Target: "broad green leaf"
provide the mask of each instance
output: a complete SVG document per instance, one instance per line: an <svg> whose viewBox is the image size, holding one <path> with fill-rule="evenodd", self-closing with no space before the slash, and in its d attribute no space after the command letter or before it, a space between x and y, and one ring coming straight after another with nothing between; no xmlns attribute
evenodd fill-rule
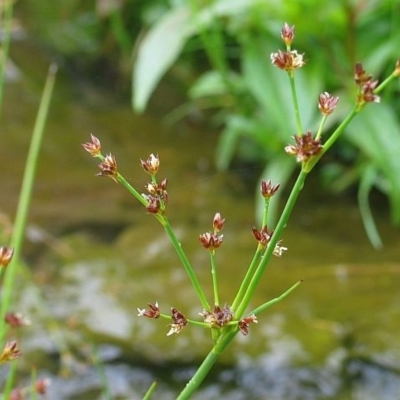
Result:
<svg viewBox="0 0 400 400"><path fill-rule="evenodd" d="M173 9L168 13L164 15L156 25L151 28L139 45L136 62L133 71L132 84L133 86L132 91L133 95L132 102L134 110L138 112L143 112L152 93L161 78L174 62L177 58L189 37L195 33L195 27L191 20L191 13L190 8L186 6Z"/></svg>
<svg viewBox="0 0 400 400"><path fill-rule="evenodd" d="M400 125L394 113L394 110L387 105L383 104L368 104L366 109L348 126L346 133L346 137L356 145L366 156L370 158L370 163L376 167L381 173L386 181L386 185L376 185L381 188L385 186L387 187L386 193L389 198L391 206L391 218L394 223L400 224L400 181L399 177L400 165Z"/></svg>

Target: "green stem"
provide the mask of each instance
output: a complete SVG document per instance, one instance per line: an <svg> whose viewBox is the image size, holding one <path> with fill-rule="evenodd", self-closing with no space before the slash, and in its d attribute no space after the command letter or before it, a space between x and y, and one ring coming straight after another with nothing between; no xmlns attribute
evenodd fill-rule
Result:
<svg viewBox="0 0 400 400"><path fill-rule="evenodd" d="M201 302L203 308L209 310L210 308L207 300L203 290L188 259L170 224L166 216L163 219L163 224L164 228L172 243L172 244L176 251L178 255L195 290Z"/></svg>
<svg viewBox="0 0 400 400"><path fill-rule="evenodd" d="M258 245L257 249L252 260L244 278L241 284L237 294L233 302L232 306L232 310L235 311L238 306L238 305L242 300L250 282L253 275L256 269L262 254L263 250L261 245Z"/></svg>
<svg viewBox="0 0 400 400"><path fill-rule="evenodd" d="M304 280L300 280L286 291L279 296L263 304L255 309L251 312L250 311L249 315L255 314L253 315L258 315L264 311L268 308L284 299L296 289L303 281Z"/></svg>
<svg viewBox="0 0 400 400"><path fill-rule="evenodd" d="M214 303L215 305L219 305L218 282L217 279L216 260L215 257L215 250L212 250L210 253L211 270L213 286L214 296Z"/></svg>
<svg viewBox="0 0 400 400"><path fill-rule="evenodd" d="M305 180L308 174L302 170L299 175L294 185L288 200L282 213L265 253L260 262L247 288L242 300L239 305L235 315L236 319L240 319L248 305L265 271L274 249L280 238L284 229L286 226L297 199L304 185Z"/></svg>
<svg viewBox="0 0 400 400"><path fill-rule="evenodd" d="M28 213L32 192L38 159L40 149L43 137L44 129L54 85L57 68L53 63L50 67L42 96L36 120L33 132L24 172L21 191L17 208L13 232L11 240L11 245L14 249L14 253L13 260L7 268L7 273L5 274L4 283L1 301L0 317L2 321L10 305L13 285L17 267L20 262L20 258L23 240L25 235L26 226ZM0 341L4 339L5 329L1 324L0 337Z"/></svg>
<svg viewBox="0 0 400 400"><path fill-rule="evenodd" d="M264 249L259 243L256 250L256 251L247 271L245 276L241 284L237 294L233 302L232 308L234 312L238 304L242 301L244 294L253 275L261 256ZM264 205L264 210L263 214L262 227L267 226L270 198L265 198Z"/></svg>
<svg viewBox="0 0 400 400"><path fill-rule="evenodd" d="M290 83L290 87L291 91L294 110L295 115L296 125L298 135L302 134L303 133L301 119L297 96L295 83L294 80L294 75L293 71L289 72L288 73Z"/></svg>
<svg viewBox="0 0 400 400"><path fill-rule="evenodd" d="M148 203L144 197L135 189L130 185L122 175L118 173L117 178L116 176L117 181L123 185L142 205L146 206L149 204Z"/></svg>
<svg viewBox="0 0 400 400"><path fill-rule="evenodd" d="M237 324L235 327L230 327L228 331L222 335L220 337L217 342L202 363L196 372L179 395L176 400L186 400L190 399L192 395L196 392L200 385L208 374L211 369L218 359L221 354L233 339L238 332Z"/></svg>

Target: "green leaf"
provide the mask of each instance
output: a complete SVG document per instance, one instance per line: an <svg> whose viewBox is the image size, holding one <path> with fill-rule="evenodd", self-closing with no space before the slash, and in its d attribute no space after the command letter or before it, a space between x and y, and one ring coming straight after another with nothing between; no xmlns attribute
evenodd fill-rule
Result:
<svg viewBox="0 0 400 400"><path fill-rule="evenodd" d="M347 138L351 141L370 159L369 163L375 167L382 175L375 179L385 180L384 184L376 180L375 185L384 190L389 198L391 206L391 218L393 223L400 224L400 181L399 177L400 165L400 125L395 115L394 110L387 105L383 104L367 104L367 110L364 111L350 124L345 133Z"/></svg>
<svg viewBox="0 0 400 400"><path fill-rule="evenodd" d="M377 169L373 166L369 164L362 172L362 176L360 182L358 193L358 197L359 207L361 214L365 230L369 239L371 243L375 249L380 249L383 245L376 226L371 210L369 200L369 194L374 185L376 179L378 175Z"/></svg>
<svg viewBox="0 0 400 400"><path fill-rule="evenodd" d="M132 85L133 85L132 92L133 93L132 102L134 110L138 112L143 112L153 91L161 78L175 61L182 50L188 38L195 33L195 27L191 20L191 13L190 8L186 6L173 9L162 17L158 23L151 28L139 45L136 62L133 70Z"/></svg>

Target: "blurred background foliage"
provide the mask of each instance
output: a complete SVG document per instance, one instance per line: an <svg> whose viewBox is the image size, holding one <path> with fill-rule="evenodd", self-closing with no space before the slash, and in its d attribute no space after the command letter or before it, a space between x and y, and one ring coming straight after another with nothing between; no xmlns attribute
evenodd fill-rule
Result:
<svg viewBox="0 0 400 400"><path fill-rule="evenodd" d="M315 131L319 119L317 100L320 92L328 91L340 97L338 110L329 118L326 135L342 120L354 102L353 68L356 62L361 61L368 73L381 80L393 71L396 60L400 57L400 0L335 0L328 2L305 0L268 1L264 0L94 0L60 0L52 2L41 0L27 0L17 3L17 13L27 31L31 32L38 44L45 47L79 79L83 76L99 85L107 85L124 96L131 95L135 112L144 112L156 88L164 79L173 79L177 91L185 91L186 100L179 104L172 104L165 121L172 124L189 116L201 116L206 123L216 126L221 133L216 153L216 166L225 171L234 164L260 166L260 176L285 184L293 174L296 166L292 159L284 154L283 147L290 141L295 129L287 75L270 65L270 53L283 48L280 31L284 21L296 26L296 37L292 47L305 55L307 66L295 74L304 130ZM389 204L392 222L400 225L400 156L400 104L398 100L400 85L398 81L383 93L381 103L368 105L367 110L357 117L333 151L324 159L318 169L321 184L334 193L356 193L367 231L375 246L380 246L380 241L373 222L369 199L372 189L385 195L379 198L379 204Z"/></svg>

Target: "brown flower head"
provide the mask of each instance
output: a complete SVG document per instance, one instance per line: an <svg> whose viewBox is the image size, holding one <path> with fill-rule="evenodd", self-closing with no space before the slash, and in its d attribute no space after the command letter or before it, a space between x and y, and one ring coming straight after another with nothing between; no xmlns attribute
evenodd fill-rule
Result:
<svg viewBox="0 0 400 400"><path fill-rule="evenodd" d="M292 43L294 39L295 33L295 28L294 26L290 26L285 22L283 27L281 31L281 36L286 46L290 46Z"/></svg>
<svg viewBox="0 0 400 400"><path fill-rule="evenodd" d="M257 228L253 227L252 229L253 235L257 241L258 241L261 246L266 247L268 244L273 234L273 230L269 231L268 232L267 226L264 226L261 230L257 230Z"/></svg>
<svg viewBox="0 0 400 400"><path fill-rule="evenodd" d="M240 330L243 335L248 335L248 329L250 324L253 323L258 323L257 317L255 315L251 315L251 316L246 317L239 321L238 324Z"/></svg>
<svg viewBox="0 0 400 400"><path fill-rule="evenodd" d="M261 183L260 187L262 196L265 198L271 198L278 190L280 186L280 184L272 185L272 183L270 179L266 181L262 180Z"/></svg>
<svg viewBox="0 0 400 400"><path fill-rule="evenodd" d="M222 230L225 222L225 218L224 220L219 212L217 212L214 217L213 222L214 233L217 233Z"/></svg>
<svg viewBox="0 0 400 400"><path fill-rule="evenodd" d="M205 233L200 235L199 236L199 240L203 247L210 250L214 250L220 247L223 241L223 235L212 234L208 232Z"/></svg>
<svg viewBox="0 0 400 400"><path fill-rule="evenodd" d="M172 308L171 311L172 316L171 314L172 319L174 322L170 325L170 329L168 333L167 332L167 336L169 336L173 334L177 334L181 332L183 328L187 325L187 320L186 318L181 312L174 308Z"/></svg>
<svg viewBox="0 0 400 400"><path fill-rule="evenodd" d="M318 105L319 109L323 115L330 115L335 109L338 103L339 99L339 97L335 97L328 93L328 92L324 92L320 94L318 101Z"/></svg>
<svg viewBox="0 0 400 400"><path fill-rule="evenodd" d="M359 61L355 66L354 78L355 82L357 85L361 85L371 80L372 78L372 76L367 74L362 65Z"/></svg>
<svg viewBox="0 0 400 400"><path fill-rule="evenodd" d="M117 179L118 174L117 167L117 163L115 158L112 154L108 154L98 166L100 170L100 172L96 176L109 177L112 179L116 182L118 182Z"/></svg>
<svg viewBox="0 0 400 400"><path fill-rule="evenodd" d="M148 203L146 207L146 209L149 213L156 214L160 212L161 210L161 202L159 197L154 196L150 195L142 194L142 197L146 199Z"/></svg>
<svg viewBox="0 0 400 400"><path fill-rule="evenodd" d="M35 384L35 389L36 393L41 394L45 394L47 393L47 389L50 385L51 383L50 379L44 378L40 379L38 379Z"/></svg>
<svg viewBox="0 0 400 400"><path fill-rule="evenodd" d="M20 313L7 312L5 316L5 320L7 324L8 324L13 328L27 326L31 325L31 321L25 317Z"/></svg>
<svg viewBox="0 0 400 400"><path fill-rule="evenodd" d="M360 104L362 104L370 102L374 102L378 103L380 102L380 98L378 95L374 94L374 90L375 90L378 84L377 80L373 81L369 81L361 85L361 90L359 95L358 102Z"/></svg>
<svg viewBox="0 0 400 400"><path fill-rule="evenodd" d="M168 201L168 194L166 190L168 180L166 178L160 183L149 182L146 186L145 186L148 191L154 198L158 198L160 200L165 204L163 205L167 205Z"/></svg>
<svg viewBox="0 0 400 400"><path fill-rule="evenodd" d="M228 324L232 321L234 317L232 309L226 305L222 308L215 304L213 312L204 310L202 313L198 314L204 317L204 322L208 324L212 327L222 327Z"/></svg>
<svg viewBox="0 0 400 400"><path fill-rule="evenodd" d="M82 144L83 148L93 157L97 157L101 155L101 143L99 139L92 134L91 135L91 142L87 142Z"/></svg>
<svg viewBox="0 0 400 400"><path fill-rule="evenodd" d="M141 309L137 308L138 314L138 316L144 316L149 318L153 318L155 319L159 318L160 314L160 310L158 304L158 302L153 303L155 304L149 303L148 302L149 309Z"/></svg>
<svg viewBox="0 0 400 400"><path fill-rule="evenodd" d="M17 345L17 341L10 341L12 342L7 342L0 356L0 364L4 362L10 361L15 359L21 356L21 353Z"/></svg>
<svg viewBox="0 0 400 400"><path fill-rule="evenodd" d="M284 52L280 50L276 53L271 53L270 57L272 64L283 70L288 71L292 71L299 68L303 67L305 65L305 61L303 59L303 54L297 54L297 50L287 51Z"/></svg>
<svg viewBox="0 0 400 400"><path fill-rule="evenodd" d="M306 134L296 135L294 137L296 145L289 145L284 148L286 152L291 155L296 155L297 162L303 162L308 161L309 158L320 153L322 149L322 145L320 139L314 139L310 131L308 130Z"/></svg>
<svg viewBox="0 0 400 400"><path fill-rule="evenodd" d="M160 162L158 155L150 154L150 155L147 160L143 161L145 160L140 159L140 163L145 172L149 173L150 175L154 175L158 172L159 168Z"/></svg>
<svg viewBox="0 0 400 400"><path fill-rule="evenodd" d="M7 267L9 263L10 263L14 253L14 249L10 247L5 246L1 246L0 249L0 267Z"/></svg>

